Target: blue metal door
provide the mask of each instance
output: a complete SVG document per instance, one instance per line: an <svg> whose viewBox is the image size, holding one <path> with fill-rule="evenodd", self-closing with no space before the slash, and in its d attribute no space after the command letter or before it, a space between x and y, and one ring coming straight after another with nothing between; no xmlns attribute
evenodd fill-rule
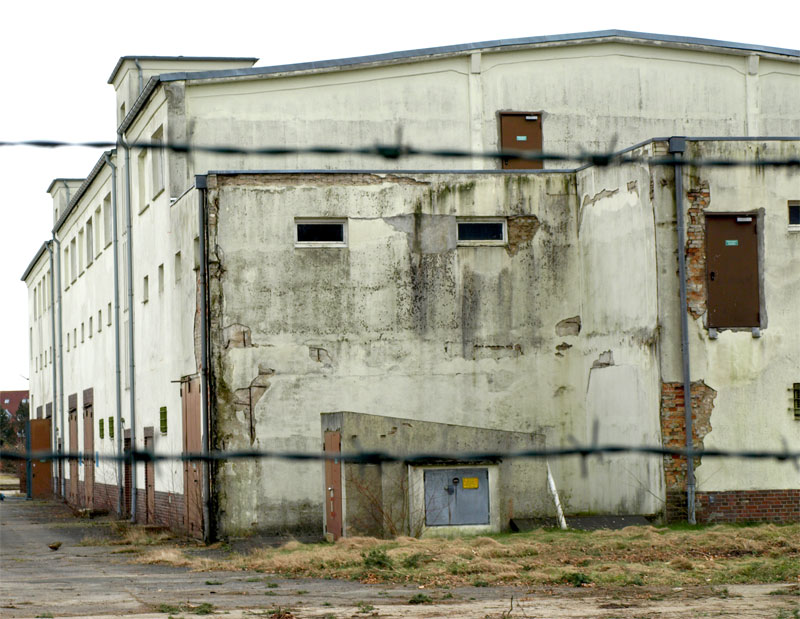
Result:
<svg viewBox="0 0 800 619"><path fill-rule="evenodd" d="M483 468L473 469L432 469L424 471L426 526L441 526L489 524L489 514L488 470Z"/></svg>

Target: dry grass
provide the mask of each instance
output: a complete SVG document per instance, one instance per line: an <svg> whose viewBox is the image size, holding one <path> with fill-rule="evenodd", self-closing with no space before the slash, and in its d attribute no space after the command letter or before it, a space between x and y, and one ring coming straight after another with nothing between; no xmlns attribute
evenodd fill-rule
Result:
<svg viewBox="0 0 800 619"><path fill-rule="evenodd" d="M620 531L568 532L541 529L524 534L475 537L449 540L403 538L390 541L371 538L345 538L334 544L303 544L293 541L280 548L263 548L245 555L235 554L223 559L207 559L191 557L177 549L158 549L143 553L136 561L187 566L198 570L231 569L274 573L289 577L343 578L372 582L412 582L429 585L502 584L543 584L665 586L773 582L797 582L800 577L800 525L744 527L718 525L687 530L650 527L630 527Z"/></svg>

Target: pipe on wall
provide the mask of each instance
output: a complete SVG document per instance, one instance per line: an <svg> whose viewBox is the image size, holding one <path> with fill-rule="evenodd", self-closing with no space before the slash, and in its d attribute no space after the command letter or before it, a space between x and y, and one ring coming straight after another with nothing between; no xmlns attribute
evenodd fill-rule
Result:
<svg viewBox="0 0 800 619"><path fill-rule="evenodd" d="M130 149L122 133L117 135L125 153L125 202L126 206L127 264L127 276L128 320L128 352L129 374L129 396L131 443L131 453L136 449L136 420L135 397L135 365L134 332L133 281L133 267L131 205ZM131 523L136 521L136 508L138 496L137 485L137 464L131 455ZM122 432L121 426L118 431Z"/></svg>
<svg viewBox="0 0 800 619"><path fill-rule="evenodd" d="M113 284L114 292L114 314L113 319L114 327L115 377L116 428L117 426L116 441L117 454L121 454L123 446L122 439L121 404L121 364L120 360L119 305L118 224L117 193L117 169L110 156L111 151L104 152L104 158L111 171L112 183L112 197L111 201L112 215ZM117 501L117 513L121 516L124 509L124 465L122 460L117 460L117 467L118 492Z"/></svg>
<svg viewBox="0 0 800 619"><path fill-rule="evenodd" d="M674 169L675 182L674 186L676 210L677 248L679 272L682 367L684 396L686 448L691 452L687 454L687 519L690 524L696 524L695 501L695 481L693 457L691 453L693 446L693 433L690 372L690 356L688 334L688 317L685 254L685 225L683 203L682 166L676 162ZM671 137L669 141L669 152L677 158L681 158L686 148L686 137Z"/></svg>
<svg viewBox="0 0 800 619"><path fill-rule="evenodd" d="M53 239L47 245L49 256L50 270L51 274L50 281L50 295L51 305L50 309L51 317L51 340L53 353L57 352L56 339L55 300L55 286L54 282L55 270L54 244L55 234L53 234ZM54 449L57 444L57 398L58 394L57 383L57 365L51 354L52 379L53 391L52 396L53 404L51 433L52 432L51 444ZM52 477L54 494L57 494L57 475L53 473ZM52 465L54 472L57 472L57 464L54 460Z"/></svg>
<svg viewBox="0 0 800 619"><path fill-rule="evenodd" d="M207 231L205 206L206 198L206 177L198 174L195 178L195 186L198 190L198 220L199 254L200 304L201 390L202 444L202 455L207 455L209 451L210 439L208 376L208 361L207 278ZM211 497L210 474L209 462L205 459L202 466L203 478L202 483L203 533L205 542L211 541L210 504Z"/></svg>

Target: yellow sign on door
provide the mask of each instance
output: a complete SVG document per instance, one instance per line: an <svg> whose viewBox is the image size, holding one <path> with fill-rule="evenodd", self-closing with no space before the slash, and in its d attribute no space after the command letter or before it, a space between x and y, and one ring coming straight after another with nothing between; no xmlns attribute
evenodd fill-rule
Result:
<svg viewBox="0 0 800 619"><path fill-rule="evenodd" d="M477 477L463 477L462 480L462 487L465 489L477 489L479 486L479 481Z"/></svg>

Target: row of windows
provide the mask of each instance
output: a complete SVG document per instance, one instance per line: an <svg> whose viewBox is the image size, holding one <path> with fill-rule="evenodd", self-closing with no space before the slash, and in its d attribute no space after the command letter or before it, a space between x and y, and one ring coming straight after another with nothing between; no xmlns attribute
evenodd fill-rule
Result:
<svg viewBox="0 0 800 619"><path fill-rule="evenodd" d="M63 254L63 267L64 289L68 289L70 284L75 282L78 278L112 242L112 228L111 195L107 193L102 205L97 207L77 233L68 243L64 243Z"/></svg>
<svg viewBox="0 0 800 619"><path fill-rule="evenodd" d="M295 223L295 247L306 247L347 246L348 240L347 219L314 219L296 218ZM462 246L477 245L505 245L507 241L507 218L493 217L485 218L457 218L457 243Z"/></svg>

